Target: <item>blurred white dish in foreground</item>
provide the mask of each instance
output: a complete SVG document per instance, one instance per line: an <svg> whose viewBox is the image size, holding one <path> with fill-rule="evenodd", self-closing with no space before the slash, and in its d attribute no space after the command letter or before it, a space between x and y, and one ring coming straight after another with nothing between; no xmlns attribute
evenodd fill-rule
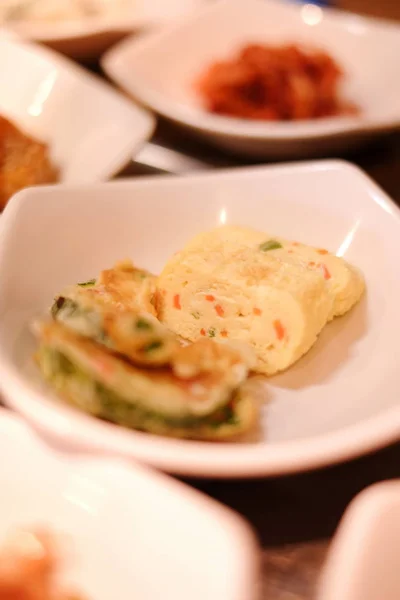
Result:
<svg viewBox="0 0 400 600"><path fill-rule="evenodd" d="M400 481L394 481L375 485L365 490L354 500L346 511L332 544L321 579L318 600L398 600L400 596L400 574L399 567L400 545Z"/></svg>
<svg viewBox="0 0 400 600"><path fill-rule="evenodd" d="M207 497L176 481L138 466L102 459L81 458L52 451L23 423L9 413L0 410L0 450L4 459L0 464L0 543L13 528L41 528L57 536L65 553L61 555L61 576L67 587L77 591L86 600L134 599L159 600L163 597L178 600L254 600L257 581L257 550L251 531L241 518Z"/></svg>

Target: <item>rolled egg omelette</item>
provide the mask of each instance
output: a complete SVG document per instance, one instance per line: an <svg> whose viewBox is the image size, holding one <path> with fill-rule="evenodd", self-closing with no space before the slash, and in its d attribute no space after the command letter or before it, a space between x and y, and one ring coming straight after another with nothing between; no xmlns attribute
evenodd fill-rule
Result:
<svg viewBox="0 0 400 600"><path fill-rule="evenodd" d="M247 228L224 226L198 235L168 261L158 280L157 286L156 307L159 318L168 328L184 338L191 341L204 337L245 342L253 348L257 357L256 372L272 375L289 367L312 347L326 323L336 316L344 314L360 299L365 287L363 277L356 268L325 250L286 240Z"/></svg>

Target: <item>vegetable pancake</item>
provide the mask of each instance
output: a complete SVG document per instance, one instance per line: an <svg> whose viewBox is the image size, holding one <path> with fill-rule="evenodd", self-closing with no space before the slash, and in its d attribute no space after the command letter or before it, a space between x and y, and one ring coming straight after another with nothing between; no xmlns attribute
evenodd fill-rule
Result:
<svg viewBox="0 0 400 600"><path fill-rule="evenodd" d="M130 262L117 263L114 268L103 271L97 279L70 286L57 296L51 310L53 318L72 330L124 355L136 363L146 365L160 365L167 364L172 353L180 347L178 338L157 320L153 303L156 287L156 278L148 272L133 266Z"/></svg>
<svg viewBox="0 0 400 600"><path fill-rule="evenodd" d="M40 340L37 361L42 373L54 389L71 403L88 413L127 427L139 429L157 434L200 439L223 439L243 433L252 427L256 414L255 404L240 389L248 374L248 368L237 350L224 347L224 360L219 367L189 379L181 379L169 369L144 369L132 365L88 339L78 335L57 322L52 321L36 325L36 332ZM230 352L230 363L225 362Z"/></svg>

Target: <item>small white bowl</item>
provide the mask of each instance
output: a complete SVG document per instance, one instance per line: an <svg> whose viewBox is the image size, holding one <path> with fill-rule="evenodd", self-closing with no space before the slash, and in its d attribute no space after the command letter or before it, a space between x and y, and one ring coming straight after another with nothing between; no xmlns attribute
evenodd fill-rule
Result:
<svg viewBox="0 0 400 600"><path fill-rule="evenodd" d="M2 83L0 98L0 114L12 120L26 132L49 144L52 159L60 169L61 182L85 183L106 180L124 167L151 136L155 126L155 119L150 113L132 103L117 91L90 73L52 51L37 45L22 42L4 33L0 38L0 79Z"/></svg>
<svg viewBox="0 0 400 600"><path fill-rule="evenodd" d="M141 40L128 38L110 50L102 59L102 65L106 73L124 89L160 114L214 143L222 148L258 158L313 155L347 149L376 134L400 127L400 79L398 75L398 57L400 53L400 26L384 22L319 8L314 5L266 0L221 0L179 24ZM293 122L274 122L252 121L209 114L203 109L194 89L194 81L209 64L234 52L244 45L253 42L278 44L290 42L313 45L326 50L342 65L348 75L343 90L344 96L361 105L361 116L339 117Z"/></svg>
<svg viewBox="0 0 400 600"><path fill-rule="evenodd" d="M178 600L252 600L256 598L258 567L257 545L250 529L239 516L198 492L170 478L134 465L128 466L121 462L72 456L53 451L40 440L24 423L8 412L0 409L0 490L0 542L14 528L42 527L59 537L62 562L61 579L87 600L158 600L162 598Z"/></svg>
<svg viewBox="0 0 400 600"><path fill-rule="evenodd" d="M41 431L68 447L135 458L162 469L188 475L223 477L244 477L274 475L308 469L345 460L400 438L399 371L399 345L400 329L398 259L400 252L400 209L360 170L343 162L323 161L294 165L227 170L182 177L155 177L87 186L59 186L26 190L13 198L3 214L0 237L0 385L6 401ZM30 322L47 312L56 293L67 284L88 279L124 256L158 273L168 258L194 235L223 223L250 226L329 249L358 266L366 276L367 294L349 314L328 324L309 353L287 371L265 381L265 402L262 407L259 431L240 443L211 443L165 438L123 428L95 419L59 400L43 382L32 360L37 345L30 332Z"/></svg>
<svg viewBox="0 0 400 600"><path fill-rule="evenodd" d="M164 26L169 23L184 18L192 11L204 4L205 0L132 0L132 7L118 11L114 10L112 14L105 14L101 16L70 20L62 20L49 22L41 21L19 21L5 26L8 30L16 33L27 40L46 44L56 50L76 59L92 59L99 56L114 43L118 41L130 33Z"/></svg>
<svg viewBox="0 0 400 600"><path fill-rule="evenodd" d="M398 600L400 596L400 571L399 567L400 547L400 480L373 485L359 494L346 511L331 546L321 578L317 600Z"/></svg>

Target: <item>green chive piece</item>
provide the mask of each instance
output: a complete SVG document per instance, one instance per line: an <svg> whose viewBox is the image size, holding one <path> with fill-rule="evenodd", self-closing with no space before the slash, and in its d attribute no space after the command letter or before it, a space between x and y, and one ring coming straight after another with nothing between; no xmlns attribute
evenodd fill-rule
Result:
<svg viewBox="0 0 400 600"><path fill-rule="evenodd" d="M200 319L200 315L201 316L199 312L197 311L191 313L194 319L195 318L196 320Z"/></svg>
<svg viewBox="0 0 400 600"><path fill-rule="evenodd" d="M142 351L146 353L151 351L156 350L162 347L163 346L163 342L160 340L156 340L148 344L142 348Z"/></svg>
<svg viewBox="0 0 400 600"><path fill-rule="evenodd" d="M147 321L144 319L140 318L136 321L135 328L138 330L150 330L152 329L152 325Z"/></svg>
<svg viewBox="0 0 400 600"><path fill-rule="evenodd" d="M211 339L212 338L216 336L216 332L215 328L211 327L210 329L209 327L208 334Z"/></svg>
<svg viewBox="0 0 400 600"><path fill-rule="evenodd" d="M95 285L96 283L96 279L92 279L82 283L78 283L77 285L81 287L90 287Z"/></svg>
<svg viewBox="0 0 400 600"><path fill-rule="evenodd" d="M263 243L259 246L259 249L264 252L276 249L279 249L283 247L282 244L275 240L271 239Z"/></svg>

